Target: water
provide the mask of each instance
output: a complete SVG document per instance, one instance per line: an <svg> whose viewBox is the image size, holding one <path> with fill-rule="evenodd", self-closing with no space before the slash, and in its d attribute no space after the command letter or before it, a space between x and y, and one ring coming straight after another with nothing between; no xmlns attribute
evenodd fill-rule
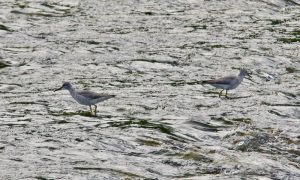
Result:
<svg viewBox="0 0 300 180"><path fill-rule="evenodd" d="M5 0L0 2L0 90L1 94L0 109L0 179L182 179L300 179L299 136L300 115L299 107L300 87L299 44L300 40L299 21L299 0L251 1L203 1L199 0L180 1L100 1L96 0L74 1L36 1L32 0L20 1ZM69 81L78 89L88 89L98 92L116 94L117 97L99 104L97 117L90 116L88 107L77 104L66 91L52 92L64 81ZM242 66L252 71L252 79L247 79L235 90L229 92L230 99L218 98L218 90L206 85L202 86L199 81L237 73Z"/></svg>

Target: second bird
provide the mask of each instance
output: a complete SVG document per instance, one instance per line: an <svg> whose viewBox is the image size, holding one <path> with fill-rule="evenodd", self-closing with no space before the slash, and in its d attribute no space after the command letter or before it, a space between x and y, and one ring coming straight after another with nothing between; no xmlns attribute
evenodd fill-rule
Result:
<svg viewBox="0 0 300 180"><path fill-rule="evenodd" d="M114 97L115 97L115 95L101 94L90 91L85 91L87 90L81 91L76 91L69 82L65 82L61 87L55 90L56 91L63 89L64 89L68 90L73 98L80 104L85 105L90 107L91 115L92 113L92 105L94 105L95 109L95 115L96 117L97 108L96 104L98 103Z"/></svg>
<svg viewBox="0 0 300 180"><path fill-rule="evenodd" d="M223 91L226 90L226 92L225 96L227 97L227 91L230 90L237 88L239 85L243 80L243 79L246 75L250 76L246 69L241 69L239 75L237 76L228 76L213 80L210 80L202 81L202 84L208 84L213 86L219 89L222 89L219 94L219 97L221 97Z"/></svg>

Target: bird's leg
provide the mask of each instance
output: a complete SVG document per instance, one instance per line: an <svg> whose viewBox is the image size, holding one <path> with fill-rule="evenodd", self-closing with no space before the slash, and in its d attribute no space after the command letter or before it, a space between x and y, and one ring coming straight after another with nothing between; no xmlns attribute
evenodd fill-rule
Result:
<svg viewBox="0 0 300 180"><path fill-rule="evenodd" d="M92 109L91 105L89 105L91 114L92 114Z"/></svg>
<svg viewBox="0 0 300 180"><path fill-rule="evenodd" d="M226 89L226 92L225 97L228 98L227 93L228 91Z"/></svg>
<svg viewBox="0 0 300 180"><path fill-rule="evenodd" d="M224 89L220 91L219 96L220 98Z"/></svg>
<svg viewBox="0 0 300 180"><path fill-rule="evenodd" d="M94 104L95 108L95 115L96 117L97 110L97 106L95 105Z"/></svg>

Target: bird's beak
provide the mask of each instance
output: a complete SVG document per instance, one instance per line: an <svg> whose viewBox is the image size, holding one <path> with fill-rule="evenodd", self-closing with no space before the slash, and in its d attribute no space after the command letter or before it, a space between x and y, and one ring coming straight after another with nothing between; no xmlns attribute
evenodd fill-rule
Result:
<svg viewBox="0 0 300 180"><path fill-rule="evenodd" d="M63 87L63 86L55 90L54 91L54 92L57 91L61 90Z"/></svg>
<svg viewBox="0 0 300 180"><path fill-rule="evenodd" d="M249 72L247 73L245 78L251 81L252 81L252 77L250 73Z"/></svg>

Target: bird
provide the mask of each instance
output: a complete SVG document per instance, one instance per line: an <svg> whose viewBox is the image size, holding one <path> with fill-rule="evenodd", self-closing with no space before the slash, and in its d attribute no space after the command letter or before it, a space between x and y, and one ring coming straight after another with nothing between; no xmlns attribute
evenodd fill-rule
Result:
<svg viewBox="0 0 300 180"><path fill-rule="evenodd" d="M202 81L202 84L208 84L217 88L218 89L222 89L219 94L219 97L221 97L224 90L226 91L225 97L229 97L227 95L227 91L230 90L237 88L241 82L242 82L244 77L247 75L251 77L249 73L246 69L242 68L240 71L238 76L228 76L217 79L211 80L206 80Z"/></svg>
<svg viewBox="0 0 300 180"><path fill-rule="evenodd" d="M115 97L115 95L103 94L96 93L91 91L83 90L85 91L76 91L69 82L64 82L62 86L54 91L54 92L57 91L64 89L68 90L71 96L80 104L85 105L90 107L91 114L93 114L92 108L92 104L95 108L95 115L96 117L97 110L97 106L96 104L98 103L109 99Z"/></svg>

